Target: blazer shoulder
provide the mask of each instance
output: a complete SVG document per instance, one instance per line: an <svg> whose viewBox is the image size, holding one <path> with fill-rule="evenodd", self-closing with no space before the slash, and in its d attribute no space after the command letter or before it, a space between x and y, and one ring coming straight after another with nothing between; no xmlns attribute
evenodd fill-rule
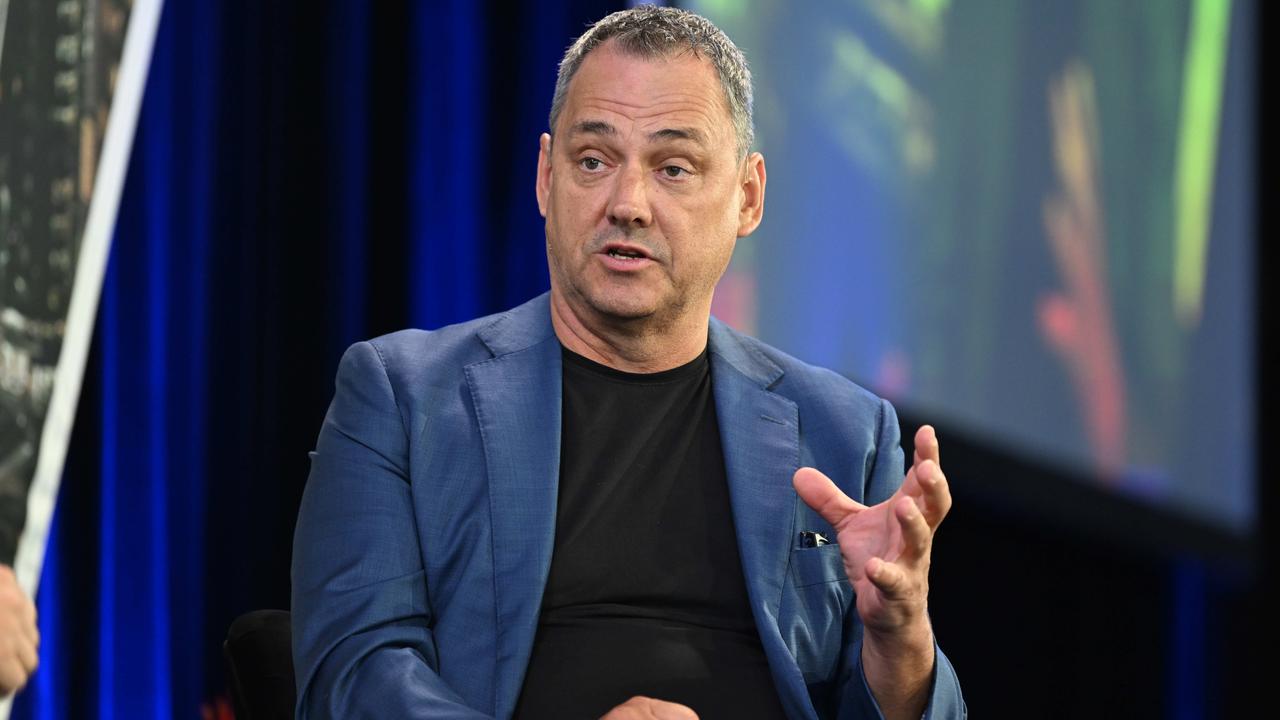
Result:
<svg viewBox="0 0 1280 720"><path fill-rule="evenodd" d="M339 384L354 383L356 387L388 386L395 402L408 415L460 396L466 382L466 367L533 343L531 339L550 332L549 310L543 296L510 310L431 330L405 329L355 343L346 351L339 369Z"/></svg>
<svg viewBox="0 0 1280 720"><path fill-rule="evenodd" d="M468 365L510 352L553 335L550 324L548 302L545 294L509 310L432 330L408 329L394 332L366 341L377 353L393 385L405 384L417 387L461 380L464 368Z"/></svg>
<svg viewBox="0 0 1280 720"><path fill-rule="evenodd" d="M803 408L814 410L828 409L846 415L852 410L859 415L876 417L888 403L876 394L848 378L830 369L805 362L756 338L729 329L730 336L749 354L757 356L774 365L780 371L769 389L798 403Z"/></svg>
<svg viewBox="0 0 1280 720"><path fill-rule="evenodd" d="M802 464L818 467L852 497L862 502L875 503L887 498L902 481L902 456L898 418L892 404L851 380L829 369L810 364L756 339L738 334L738 339L749 354L759 358L758 362L772 367L770 391L795 403L798 411Z"/></svg>
<svg viewBox="0 0 1280 720"><path fill-rule="evenodd" d="M416 372L433 367L453 365L463 365L492 356L473 330L480 320L443 327L436 330L406 329L379 336L366 341L378 354L390 376L412 375Z"/></svg>

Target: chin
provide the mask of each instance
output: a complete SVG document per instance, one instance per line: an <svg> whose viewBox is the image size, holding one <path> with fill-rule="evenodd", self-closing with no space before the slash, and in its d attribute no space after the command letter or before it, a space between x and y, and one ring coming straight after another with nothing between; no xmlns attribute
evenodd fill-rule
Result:
<svg viewBox="0 0 1280 720"><path fill-rule="evenodd" d="M643 297L637 293L614 289L608 292L599 292L586 296L587 304L596 312L603 316L621 321L641 320L652 317L658 310L659 303L652 299Z"/></svg>
<svg viewBox="0 0 1280 720"><path fill-rule="evenodd" d="M641 320L651 317L655 314L655 310L652 306L631 302L594 302L590 304L598 314L620 321L632 321Z"/></svg>

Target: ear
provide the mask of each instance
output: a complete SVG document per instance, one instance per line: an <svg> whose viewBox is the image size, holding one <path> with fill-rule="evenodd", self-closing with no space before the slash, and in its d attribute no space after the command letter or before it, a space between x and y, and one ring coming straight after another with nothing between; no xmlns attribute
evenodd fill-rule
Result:
<svg viewBox="0 0 1280 720"><path fill-rule="evenodd" d="M540 137L540 147L537 168L536 195L540 214L545 218L548 212L552 177L551 159L552 145L551 136L547 133L543 133Z"/></svg>
<svg viewBox="0 0 1280 720"><path fill-rule="evenodd" d="M739 211L738 237L745 237L751 234L759 225L762 219L767 175L763 155L758 152L753 152L745 159L741 182L742 202Z"/></svg>

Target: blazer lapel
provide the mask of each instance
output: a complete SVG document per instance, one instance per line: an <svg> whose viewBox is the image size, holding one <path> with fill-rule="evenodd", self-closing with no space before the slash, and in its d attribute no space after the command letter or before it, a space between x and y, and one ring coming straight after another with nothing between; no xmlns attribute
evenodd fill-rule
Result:
<svg viewBox="0 0 1280 720"><path fill-rule="evenodd" d="M495 714L499 717L509 716L514 710L535 635L542 597L553 551L559 467L561 416L561 348L551 329L545 296L505 314L478 334L496 356L468 366L465 371L480 428L488 473L495 577L501 579L495 598L497 616L496 643Z"/></svg>
<svg viewBox="0 0 1280 720"><path fill-rule="evenodd" d="M710 335L713 389L729 485L731 505L745 580L757 626L782 701L791 717L803 717L813 714L803 679L778 630L778 613L793 540L796 496L790 479L799 465L799 410L794 402L769 390L783 375L781 368L755 350L745 346L733 332L713 318Z"/></svg>

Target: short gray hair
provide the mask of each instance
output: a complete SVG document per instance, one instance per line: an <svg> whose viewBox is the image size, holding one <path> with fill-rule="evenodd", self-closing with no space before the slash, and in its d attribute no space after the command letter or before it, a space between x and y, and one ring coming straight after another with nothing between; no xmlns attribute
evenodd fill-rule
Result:
<svg viewBox="0 0 1280 720"><path fill-rule="evenodd" d="M719 28L702 16L677 8L640 5L630 9L613 13L595 23L568 48L560 64L549 120L550 129L553 134L565 102L569 84L588 53L609 39L616 39L616 45L623 53L645 59L663 58L682 52L691 52L696 57L707 56L717 72L736 134L738 157L745 157L754 140L752 113L753 100L751 74L744 54Z"/></svg>

